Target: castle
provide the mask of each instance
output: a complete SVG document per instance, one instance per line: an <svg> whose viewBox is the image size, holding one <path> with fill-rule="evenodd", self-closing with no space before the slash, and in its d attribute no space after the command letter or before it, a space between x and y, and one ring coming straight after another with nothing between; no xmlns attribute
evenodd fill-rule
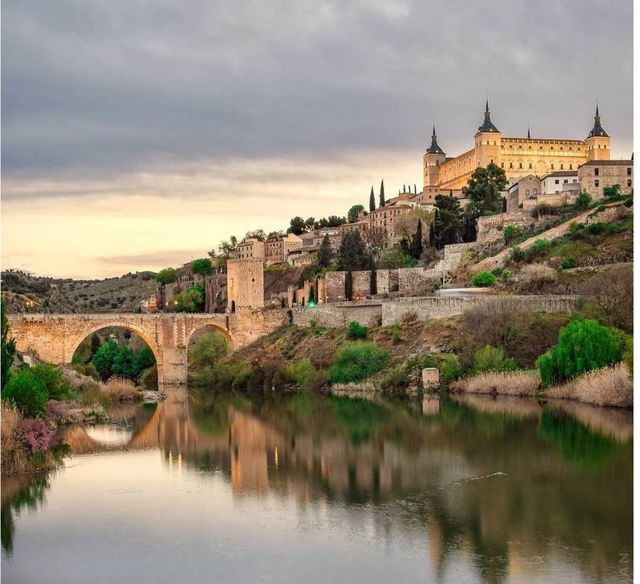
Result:
<svg viewBox="0 0 640 584"><path fill-rule="evenodd" d="M473 148L455 157L448 157L438 144L434 124L431 144L423 154L423 176L424 192L428 193L443 190L456 190L466 186L474 170L479 167L486 167L492 162L503 169L510 184L517 182L520 178L530 174L542 176L558 171L572 171L590 161L610 160L611 140L601 125L598 107L596 107L593 127L585 140L532 138L529 131L526 138L504 137L493 123L487 99L484 115L484 120L474 136L475 143Z"/></svg>

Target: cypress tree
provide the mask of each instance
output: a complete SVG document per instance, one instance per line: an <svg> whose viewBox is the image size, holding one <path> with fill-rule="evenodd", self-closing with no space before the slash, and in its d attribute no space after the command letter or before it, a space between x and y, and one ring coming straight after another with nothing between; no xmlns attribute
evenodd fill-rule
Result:
<svg viewBox="0 0 640 584"><path fill-rule="evenodd" d="M384 187L384 182L382 179L380 189L380 200L379 198L380 203L380 207L384 207L386 205Z"/></svg>
<svg viewBox="0 0 640 584"><path fill-rule="evenodd" d="M416 232L413 238L411 248L411 254L413 258L418 259L420 258L423 252L422 233L422 223L420 219L418 221Z"/></svg>
<svg viewBox="0 0 640 584"><path fill-rule="evenodd" d="M372 267L370 275L370 293L372 296L377 294L377 272L375 268L376 267Z"/></svg>
<svg viewBox="0 0 640 584"><path fill-rule="evenodd" d="M369 206L370 212L374 211L376 207L375 204L375 199L373 187L372 185L370 195Z"/></svg>
<svg viewBox="0 0 640 584"><path fill-rule="evenodd" d="M352 300L353 292L353 285L352 272L348 270L345 276L345 298L348 300Z"/></svg>
<svg viewBox="0 0 640 584"><path fill-rule="evenodd" d="M331 248L329 237L328 235L325 235L319 248L316 260L318 267L323 268L328 267L331 263L333 256L333 252Z"/></svg>

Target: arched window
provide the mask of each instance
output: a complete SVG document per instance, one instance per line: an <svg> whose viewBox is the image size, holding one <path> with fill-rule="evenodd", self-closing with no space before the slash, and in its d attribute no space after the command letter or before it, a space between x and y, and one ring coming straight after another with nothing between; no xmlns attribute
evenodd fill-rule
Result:
<svg viewBox="0 0 640 584"><path fill-rule="evenodd" d="M537 188L534 188L533 191L533 195L537 195Z"/></svg>
<svg viewBox="0 0 640 584"><path fill-rule="evenodd" d="M528 189L525 190L525 194L527 197L530 193L530 190Z"/></svg>

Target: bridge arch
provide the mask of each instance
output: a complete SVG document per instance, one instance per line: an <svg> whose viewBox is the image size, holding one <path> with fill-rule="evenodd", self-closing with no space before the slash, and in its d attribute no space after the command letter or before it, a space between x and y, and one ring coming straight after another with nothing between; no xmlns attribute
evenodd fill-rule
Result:
<svg viewBox="0 0 640 584"><path fill-rule="evenodd" d="M211 322L201 321L203 322L193 325L185 337L185 347L188 349L195 335L207 330L211 332L219 332L224 336L231 351L235 350L235 341L228 330L219 323L217 322Z"/></svg>
<svg viewBox="0 0 640 584"><path fill-rule="evenodd" d="M65 344L65 359L66 363L71 363L74 355L81 343L95 333L105 329L114 328L123 329L134 333L141 339L142 339L151 350L154 356L158 373L158 384L160 385L164 379L163 358L163 351L161 346L141 327L128 322L115 321L96 324L87 326L86 331L81 330L71 336Z"/></svg>

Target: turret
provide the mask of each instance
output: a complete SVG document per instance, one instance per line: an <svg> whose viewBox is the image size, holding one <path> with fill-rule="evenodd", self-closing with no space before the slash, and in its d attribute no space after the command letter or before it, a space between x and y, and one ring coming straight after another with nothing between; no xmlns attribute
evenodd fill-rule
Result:
<svg viewBox="0 0 640 584"><path fill-rule="evenodd" d="M434 124L431 140L431 145L427 148L423 157L423 170L424 186L437 186L439 183L439 167L446 159L445 153L440 147L437 142L437 136Z"/></svg>
<svg viewBox="0 0 640 584"><path fill-rule="evenodd" d="M484 114L484 122L478 129L475 135L476 160L477 166L486 167L491 163L499 165L501 157L501 133L496 127L491 120L491 114L489 108L488 100L487 99Z"/></svg>
<svg viewBox="0 0 640 584"><path fill-rule="evenodd" d="M601 124L598 105L597 104L594 119L594 125L592 129L585 140L587 151L587 160L610 160L611 144L611 140L609 136L603 128Z"/></svg>

